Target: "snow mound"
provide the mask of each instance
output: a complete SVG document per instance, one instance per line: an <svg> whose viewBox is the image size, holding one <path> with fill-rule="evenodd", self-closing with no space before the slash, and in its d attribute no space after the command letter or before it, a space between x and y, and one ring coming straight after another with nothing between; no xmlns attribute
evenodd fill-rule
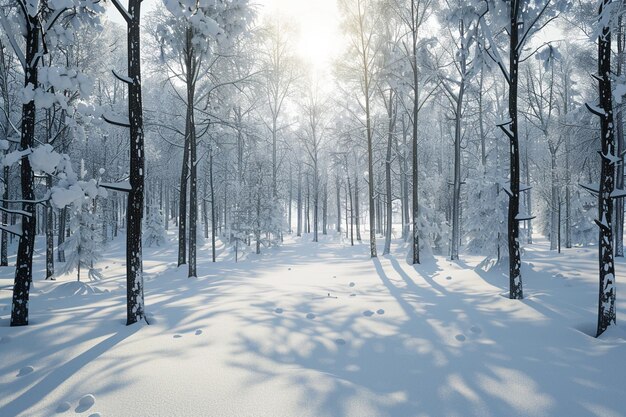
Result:
<svg viewBox="0 0 626 417"><path fill-rule="evenodd" d="M88 284L83 282L75 281L71 281L73 282L68 282L57 285L51 290L46 293L49 297L55 297L59 298L85 295L100 294L105 292Z"/></svg>

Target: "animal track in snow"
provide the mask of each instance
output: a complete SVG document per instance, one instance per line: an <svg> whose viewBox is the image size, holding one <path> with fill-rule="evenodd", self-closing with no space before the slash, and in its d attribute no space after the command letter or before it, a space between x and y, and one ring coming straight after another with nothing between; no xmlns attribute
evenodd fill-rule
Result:
<svg viewBox="0 0 626 417"><path fill-rule="evenodd" d="M56 413L63 413L67 411L71 408L71 404L69 402L65 401L59 403L56 409Z"/></svg>
<svg viewBox="0 0 626 417"><path fill-rule="evenodd" d="M200 335L204 332L200 329L197 329L194 334L196 335Z"/></svg>
<svg viewBox="0 0 626 417"><path fill-rule="evenodd" d="M367 317L371 317L374 313L374 312L370 310L367 310L362 313L362 314Z"/></svg>
<svg viewBox="0 0 626 417"><path fill-rule="evenodd" d="M307 319L315 319L315 317L316 317L314 313L308 313L306 316Z"/></svg>
<svg viewBox="0 0 626 417"><path fill-rule="evenodd" d="M355 293L351 293L350 296L350 297L354 297L357 295Z"/></svg>
<svg viewBox="0 0 626 417"><path fill-rule="evenodd" d="M447 280L452 280L452 277L451 276L447 276L446 279Z"/></svg>
<svg viewBox="0 0 626 417"><path fill-rule="evenodd" d="M178 334L176 334L172 337L175 338L182 338L182 335Z"/></svg>
<svg viewBox="0 0 626 417"><path fill-rule="evenodd" d="M21 377L29 374L33 372L34 371L34 367L30 366L26 366L26 367L21 368L16 376L19 377Z"/></svg>
<svg viewBox="0 0 626 417"><path fill-rule="evenodd" d="M282 314L284 310L281 308L277 308L273 311L278 314Z"/></svg>
<svg viewBox="0 0 626 417"><path fill-rule="evenodd" d="M470 327L470 331L475 334L479 334L482 333L482 329L480 327L473 325L475 326Z"/></svg>
<svg viewBox="0 0 626 417"><path fill-rule="evenodd" d="M356 284L354 282L350 282L349 285L350 287L354 287Z"/></svg>
<svg viewBox="0 0 626 417"><path fill-rule="evenodd" d="M89 417L102 417L101 413L97 412L96 413L90 414Z"/></svg>
<svg viewBox="0 0 626 417"><path fill-rule="evenodd" d="M456 340L462 342L463 342L467 339L466 338L465 336L461 334L457 334L455 337Z"/></svg>
<svg viewBox="0 0 626 417"><path fill-rule="evenodd" d="M378 309L376 312L377 314L382 315L386 312L385 311L384 309Z"/></svg>
<svg viewBox="0 0 626 417"><path fill-rule="evenodd" d="M86 411L90 408L95 404L96 400L95 396L92 394L86 394L79 399L78 405L75 411L78 413L81 413Z"/></svg>
<svg viewBox="0 0 626 417"><path fill-rule="evenodd" d="M345 339L341 338L337 338L336 340L335 338L335 343L338 345L345 345L346 343Z"/></svg>

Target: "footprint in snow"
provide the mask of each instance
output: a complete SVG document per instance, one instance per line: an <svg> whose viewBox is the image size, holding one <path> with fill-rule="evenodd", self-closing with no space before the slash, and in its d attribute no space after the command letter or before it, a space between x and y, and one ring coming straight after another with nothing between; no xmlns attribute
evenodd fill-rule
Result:
<svg viewBox="0 0 626 417"><path fill-rule="evenodd" d="M281 308L277 308L273 311L278 314L282 314L284 310Z"/></svg>
<svg viewBox="0 0 626 417"><path fill-rule="evenodd" d="M472 326L471 328L470 326L470 331L475 334L478 334L482 333L482 329L480 327L476 326Z"/></svg>
<svg viewBox="0 0 626 417"><path fill-rule="evenodd" d="M335 339L335 343L338 345L345 345L346 343L345 339L341 338L337 338L339 339Z"/></svg>
<svg viewBox="0 0 626 417"><path fill-rule="evenodd" d="M378 309L376 312L377 314L382 315L386 312L385 311L384 309Z"/></svg>
<svg viewBox="0 0 626 417"><path fill-rule="evenodd" d="M199 329L197 330L196 330L194 334L196 335L200 335L204 332L203 331Z"/></svg>
<svg viewBox="0 0 626 417"><path fill-rule="evenodd" d="M71 408L71 404L69 402L65 401L59 403L56 409L56 413L63 413L67 411Z"/></svg>
<svg viewBox="0 0 626 417"><path fill-rule="evenodd" d="M16 376L19 377L21 377L29 374L33 372L34 371L34 367L30 366L26 366L26 367L21 368Z"/></svg>
<svg viewBox="0 0 626 417"><path fill-rule="evenodd" d="M354 287L356 284L354 282L350 282L349 285L350 287Z"/></svg>
<svg viewBox="0 0 626 417"><path fill-rule="evenodd" d="M81 413L86 411L90 408L95 404L96 400L95 396L92 394L87 394L85 395L79 399L78 405L75 410L77 413Z"/></svg>
<svg viewBox="0 0 626 417"><path fill-rule="evenodd" d="M182 335L178 334L176 334L172 337L175 338L182 338Z"/></svg>
<svg viewBox="0 0 626 417"><path fill-rule="evenodd" d="M370 310L367 310L362 313L362 314L367 317L371 317L374 313L374 312Z"/></svg>
<svg viewBox="0 0 626 417"><path fill-rule="evenodd" d="M308 313L306 316L307 319L315 319L315 317L316 317L314 313Z"/></svg>
<svg viewBox="0 0 626 417"><path fill-rule="evenodd" d="M466 338L465 336L461 334L457 334L455 337L456 340L462 342L463 342L467 339Z"/></svg>

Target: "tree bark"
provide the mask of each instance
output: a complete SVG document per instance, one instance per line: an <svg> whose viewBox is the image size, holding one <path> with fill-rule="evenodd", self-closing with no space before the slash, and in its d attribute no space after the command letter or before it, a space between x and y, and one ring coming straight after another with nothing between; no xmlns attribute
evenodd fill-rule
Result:
<svg viewBox="0 0 626 417"><path fill-rule="evenodd" d="M598 197L598 217L596 221L599 227L599 287L597 331L595 336L599 336L611 325L616 323L615 299L616 295L612 229L613 201L610 194L614 191L614 182L615 166L611 159L615 157L615 144L612 101L611 70L611 28L605 25L598 39L598 74L599 106L602 112L600 116L602 151L601 170ZM602 15L604 9L612 0L604 0L599 7L599 14Z"/></svg>
<svg viewBox="0 0 626 417"><path fill-rule="evenodd" d="M128 87L129 103L128 101L130 129L130 183L131 189L128 193L127 222L127 246L126 250L127 272L127 325L133 324L139 320L146 319L144 307L144 291L142 253L142 228L144 189L144 135L141 86L140 21L140 10L141 0L129 0L128 13L131 19L127 22L128 44L128 77L133 81Z"/></svg>
<svg viewBox="0 0 626 417"><path fill-rule="evenodd" d="M26 214L22 216L22 231L19 237L13 293L10 326L16 326L28 325L29 317L29 295L32 282L32 262L36 229L34 182L34 175L28 158L23 158L20 166L22 201L22 209ZM37 67L39 59L39 47L40 41L39 36L41 29L39 17L28 16L24 16L26 20L25 52L26 65L24 86L32 85L36 87L38 83L38 74ZM30 149L34 144L36 109L34 99L22 105L22 116L20 150Z"/></svg>

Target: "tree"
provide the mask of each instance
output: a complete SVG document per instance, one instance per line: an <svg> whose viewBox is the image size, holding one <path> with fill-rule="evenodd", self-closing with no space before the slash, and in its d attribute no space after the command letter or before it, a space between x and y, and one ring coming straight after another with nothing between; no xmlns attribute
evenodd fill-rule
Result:
<svg viewBox="0 0 626 417"><path fill-rule="evenodd" d="M83 201L79 201L76 205L70 225L70 235L63 244L67 259L61 271L62 274L67 274L77 270L77 281L81 280L81 269L88 269L88 277L92 280L97 280L102 279L102 275L98 269L94 268L94 264L101 259L102 247L102 238L98 224L98 219L93 211L93 200L87 198Z"/></svg>
<svg viewBox="0 0 626 417"><path fill-rule="evenodd" d="M148 247L152 247L153 245L160 246L166 242L166 238L162 212L161 211L158 205L151 205L147 214L144 236L144 242Z"/></svg>
<svg viewBox="0 0 626 417"><path fill-rule="evenodd" d="M365 117L364 127L367 144L367 163L368 195L370 247L370 257L377 257L376 238L375 197L373 141L371 100L376 88L376 62L379 57L381 45L381 38L376 30L380 24L381 14L379 9L380 5L376 1L362 0L342 0L339 5L344 17L344 25L350 38L350 46L347 54L357 60L348 68L343 69L347 72L355 72L360 75L355 82L360 88L358 100Z"/></svg>
<svg viewBox="0 0 626 417"><path fill-rule="evenodd" d="M557 2L551 7L551 0L543 0L536 3L523 0L512 0L508 2L502 2L498 0L488 0L487 5L487 10L483 13L480 21L484 36L483 49L499 67L508 87L508 119L497 125L509 140L509 172L510 182L508 187L503 188L509 196L508 221L509 281L509 295L511 299L523 299L521 268L521 258L519 238L519 223L528 219L530 215L520 214L520 193L529 189L520 187L520 153L518 125L518 95L519 63L527 58L521 58L524 48L531 37L555 18L559 11L567 4L563 1ZM500 51L493 33L505 33L508 45L508 69ZM487 17L492 20L487 23Z"/></svg>
<svg viewBox="0 0 626 417"><path fill-rule="evenodd" d="M616 297L614 254L613 249L613 198L626 196L625 190L615 190L615 165L620 162L620 157L616 154L615 141L615 131L613 113L611 71L611 38L613 21L620 3L609 0L602 0L599 5L597 34L598 42L598 72L593 76L598 82L599 105L586 103L587 110L600 118L601 158L600 180L598 188L586 187L598 195L598 217L595 221L599 228L599 282L598 315L596 337L600 336L609 326L616 323L615 301Z"/></svg>
<svg viewBox="0 0 626 417"><path fill-rule="evenodd" d="M128 75L124 76L113 72L116 78L128 85L128 119L121 121L105 117L105 120L112 124L128 128L130 140L130 181L127 183L107 185L110 189L127 192L127 219L126 258L127 280L127 325L131 325L142 319L147 322L144 303L144 291L142 249L142 228L144 193L144 178L145 174L144 165L144 134L141 77L140 16L141 0L128 0L128 9L124 8L118 0L111 0L126 23L127 34Z"/></svg>
<svg viewBox="0 0 626 417"><path fill-rule="evenodd" d="M14 37L9 37L10 44L21 65L24 75L24 84L25 97L22 108L21 135L18 151L24 156L29 155L35 142L36 106L50 101L51 97L39 84L39 70L49 42L70 37L73 29L73 24L61 25L63 21L73 21L77 26L84 22L91 22L94 14L104 11L100 5L90 0L79 0L77 4L42 1L34 3L21 3L15 7L9 8L9 11L14 13L20 26L18 31L13 33L21 33L24 39L23 50ZM34 175L30 158L24 158L20 170L22 211L18 213L22 216L21 229L13 232L19 236L19 240L12 303L11 326L28 325L28 304L32 274L32 261L36 229ZM4 12L0 12L0 23L7 34L12 32L10 24Z"/></svg>

